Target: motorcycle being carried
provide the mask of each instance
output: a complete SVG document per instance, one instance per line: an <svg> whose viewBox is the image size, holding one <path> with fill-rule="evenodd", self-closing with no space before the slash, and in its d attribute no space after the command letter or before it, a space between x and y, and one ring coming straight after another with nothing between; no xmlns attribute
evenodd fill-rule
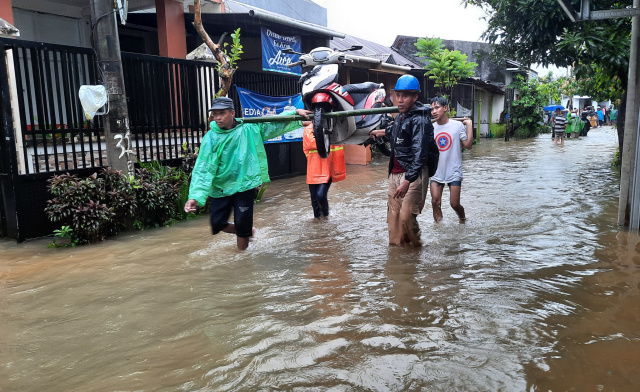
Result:
<svg viewBox="0 0 640 392"><path fill-rule="evenodd" d="M383 106L386 96L383 84L368 82L356 84L341 85L337 83L339 66L353 60L344 52L362 49L360 45L344 50L335 50L325 47L314 48L310 53L298 53L289 48L282 51L283 53L300 55L299 61L287 65L291 67L296 66L309 67L314 66L311 70L302 74L300 80L302 87L302 96L305 108L314 112L313 123L313 131L319 155L323 158L328 156L331 144L362 144L369 139L369 132L384 125L388 117L382 114L363 115L334 118L323 118L323 113L338 111L378 108ZM384 153L384 144L378 148Z"/></svg>

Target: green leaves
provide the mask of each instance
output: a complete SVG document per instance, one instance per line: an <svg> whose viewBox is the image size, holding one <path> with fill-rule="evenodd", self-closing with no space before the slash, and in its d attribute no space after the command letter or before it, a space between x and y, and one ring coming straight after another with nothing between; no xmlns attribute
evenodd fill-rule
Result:
<svg viewBox="0 0 640 392"><path fill-rule="evenodd" d="M543 94L544 89L537 79L526 80L519 74L514 81L507 87L517 89L518 93L518 99L512 102L511 115L517 128L516 133L518 137L533 137L542 131L541 125L543 112L542 108L548 103L548 97Z"/></svg>
<svg viewBox="0 0 640 392"><path fill-rule="evenodd" d="M228 68L237 69L237 63L241 58L242 53L243 55L243 46L240 42L240 28L238 28L231 34L232 42L230 46L228 42L223 43L221 50L223 54L227 59L228 63ZM217 68L219 72L222 71L222 66L218 62Z"/></svg>
<svg viewBox="0 0 640 392"><path fill-rule="evenodd" d="M467 78L474 76L474 71L478 64L474 62L467 62L468 56L457 50L452 51L445 49L441 39L437 38L419 38L415 44L418 51L416 56L423 58L424 68L428 70L424 75L428 75L430 79L434 80L434 85L448 91L457 84L460 79Z"/></svg>
<svg viewBox="0 0 640 392"><path fill-rule="evenodd" d="M55 238L71 238L73 246L77 244L93 243L127 229L136 228L155 227L190 218L183 210L188 194L189 177L192 164L188 171L163 165L156 161L149 163L140 163L141 168L137 170L137 176L133 179L119 171L104 169L100 175L95 174L89 177L81 179L74 175L65 174L51 178L49 182L49 191L53 196L45 209L51 221L61 223L62 227L54 232ZM55 239L49 247L59 247Z"/></svg>

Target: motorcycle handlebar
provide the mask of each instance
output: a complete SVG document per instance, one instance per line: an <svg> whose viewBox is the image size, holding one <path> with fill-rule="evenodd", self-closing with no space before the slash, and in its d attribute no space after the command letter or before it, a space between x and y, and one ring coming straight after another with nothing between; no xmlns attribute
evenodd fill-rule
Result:
<svg viewBox="0 0 640 392"><path fill-rule="evenodd" d="M287 64L287 67L292 68L292 67L304 64L304 61L298 61L293 63Z"/></svg>

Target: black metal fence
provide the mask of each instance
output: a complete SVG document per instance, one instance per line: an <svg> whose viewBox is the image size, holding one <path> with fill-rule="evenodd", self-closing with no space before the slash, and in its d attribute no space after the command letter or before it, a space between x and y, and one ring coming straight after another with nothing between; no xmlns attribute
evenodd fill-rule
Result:
<svg viewBox="0 0 640 392"><path fill-rule="evenodd" d="M212 63L176 59L128 53L122 53L125 87L127 95L131 133L133 137L133 146L138 159L143 162L154 160L163 161L180 158L184 155L183 145L199 145L202 137L207 130L207 112L214 94L214 82L217 78L217 73Z"/></svg>
<svg viewBox="0 0 640 392"><path fill-rule="evenodd" d="M0 235L22 240L48 234L55 228L48 220L43 211L50 196L47 190L47 180L53 175L65 172L86 176L107 165L106 149L101 116L97 116L90 122L86 121L78 97L80 85L95 85L100 83L94 50L90 49L10 39L0 39L0 54L6 61L0 61L0 120L2 136L0 144ZM184 155L183 144L199 146L201 138L208 129L207 110L215 93L214 86L217 82L217 73L211 63L123 53L122 58L133 147L139 161L173 161ZM300 143L275 143L265 145L272 178L305 173L306 164ZM238 71L233 79L236 84L263 94L275 96L292 95L299 92L296 77ZM236 91L232 89L231 96L240 109Z"/></svg>
<svg viewBox="0 0 640 392"><path fill-rule="evenodd" d="M15 131L14 137L17 150L17 170L19 174L29 174L47 172L56 172L102 166L107 162L101 142L101 122L99 118L93 122L85 121L81 105L77 97L79 87L84 84L96 84L95 56L93 50L89 49L9 39L0 39L3 57L7 62L8 81L10 90L12 120Z"/></svg>

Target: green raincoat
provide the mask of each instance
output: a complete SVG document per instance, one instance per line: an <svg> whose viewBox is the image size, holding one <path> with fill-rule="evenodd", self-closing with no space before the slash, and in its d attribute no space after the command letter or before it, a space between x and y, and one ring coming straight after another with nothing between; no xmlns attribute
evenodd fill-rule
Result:
<svg viewBox="0 0 640 392"><path fill-rule="evenodd" d="M576 132L581 132L584 126L584 122L579 118L581 117L573 117L570 119L568 119L566 131L567 133Z"/></svg>
<svg viewBox="0 0 640 392"><path fill-rule="evenodd" d="M189 199L195 199L199 206L203 206L209 196L215 198L228 196L255 188L266 182L270 181L268 174L268 167L264 141L268 140L303 126L300 121L243 124L241 119L236 120L240 123L235 127L228 130L221 130L215 122L211 122L210 131L203 137L197 159L192 174L192 178L189 191ZM292 115L296 112L286 111L281 115Z"/></svg>

